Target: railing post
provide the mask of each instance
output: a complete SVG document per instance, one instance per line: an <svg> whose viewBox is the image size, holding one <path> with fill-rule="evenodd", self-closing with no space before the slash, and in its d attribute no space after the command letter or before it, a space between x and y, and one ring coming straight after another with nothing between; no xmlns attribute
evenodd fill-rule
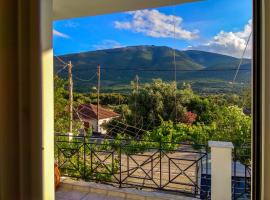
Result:
<svg viewBox="0 0 270 200"><path fill-rule="evenodd" d="M60 151L58 145L55 145L55 146L57 149L57 162L59 169L60 167ZM57 144L58 137L55 137L55 144Z"/></svg>
<svg viewBox="0 0 270 200"><path fill-rule="evenodd" d="M84 167L83 166L84 169L84 181L86 178L86 150L85 145L86 147L85 137L86 137L84 134L83 139L84 137L83 144L84 158L83 157L84 163L83 161L84 165L83 163Z"/></svg>
<svg viewBox="0 0 270 200"><path fill-rule="evenodd" d="M91 140L90 145L90 164L91 162L90 169L91 169L90 178L93 179L93 144Z"/></svg>
<svg viewBox="0 0 270 200"><path fill-rule="evenodd" d="M119 158L119 166L120 164L119 168L119 172L120 170L119 175L119 180L120 178L119 183L120 181L119 186L121 189L122 185L122 157L121 159L122 155L122 140L120 143Z"/></svg>
<svg viewBox="0 0 270 200"><path fill-rule="evenodd" d="M232 182L233 186L232 185L233 192L232 190L233 196L233 200L237 199L236 198L236 182L237 182L236 178L236 174L237 168L236 170L237 165L236 160L237 162L236 155L237 157L236 153L236 149L234 149L233 154L233 163L234 173L232 178Z"/></svg>
<svg viewBox="0 0 270 200"><path fill-rule="evenodd" d="M210 141L208 142L210 149L211 147L211 199L214 200L230 200L232 196L232 163L232 154L233 144L230 142L224 142Z"/></svg>
<svg viewBox="0 0 270 200"><path fill-rule="evenodd" d="M159 142L159 146L160 160L160 190L162 187L162 143L161 138Z"/></svg>
<svg viewBox="0 0 270 200"><path fill-rule="evenodd" d="M195 174L196 178L196 182L197 186L195 184L195 195L199 194L198 193L199 178L198 176L199 174L199 170L198 161L196 161L196 168L195 166L196 170L196 173L195 171L196 175ZM201 160L202 162L202 159Z"/></svg>

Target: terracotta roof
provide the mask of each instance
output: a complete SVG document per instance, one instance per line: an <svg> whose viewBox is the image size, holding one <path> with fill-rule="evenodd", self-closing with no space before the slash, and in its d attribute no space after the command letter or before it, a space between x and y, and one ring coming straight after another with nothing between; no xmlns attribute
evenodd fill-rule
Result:
<svg viewBox="0 0 270 200"><path fill-rule="evenodd" d="M97 119L97 106L92 104L82 104L78 106L76 110L75 117L84 120L88 120ZM99 119L104 119L108 118L115 117L119 116L119 114L114 112L111 110L104 108L100 106L99 107Z"/></svg>

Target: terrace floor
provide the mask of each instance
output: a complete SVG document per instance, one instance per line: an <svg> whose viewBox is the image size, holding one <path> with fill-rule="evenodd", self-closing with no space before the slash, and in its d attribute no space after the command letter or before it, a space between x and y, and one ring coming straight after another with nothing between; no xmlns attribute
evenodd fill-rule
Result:
<svg viewBox="0 0 270 200"><path fill-rule="evenodd" d="M195 198L179 195L174 195L165 193L155 192L150 192L139 190L128 188L123 188L121 189L113 187L113 186L90 182L79 181L67 178L62 179L61 186L56 190L55 195L55 200L194 200Z"/></svg>
<svg viewBox="0 0 270 200"><path fill-rule="evenodd" d="M118 197L112 197L105 195L101 194L97 194L85 191L80 191L64 189L65 188L60 188L56 191L55 195L55 199L58 200L124 200L124 198Z"/></svg>

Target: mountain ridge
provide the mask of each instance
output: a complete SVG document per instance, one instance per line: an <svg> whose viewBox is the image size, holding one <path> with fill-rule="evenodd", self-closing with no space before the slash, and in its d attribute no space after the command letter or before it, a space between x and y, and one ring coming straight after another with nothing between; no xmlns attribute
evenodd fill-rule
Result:
<svg viewBox="0 0 270 200"><path fill-rule="evenodd" d="M98 64L101 64L101 77L102 85L106 87L121 85L129 85L136 75L138 74L142 83L151 81L154 78L160 78L166 81L170 81L174 80L174 51L175 53L175 57L177 73L177 80L186 81L203 80L205 81L210 80L231 81L240 62L241 59L216 53L194 50L187 50L181 51L165 46L141 45L143 46L132 46L110 49L90 51L57 56L66 62L71 61L73 65L73 74L77 77L88 80L91 75L95 73ZM249 82L250 80L251 60L244 58L240 69L237 81L240 82ZM90 84L94 85L96 80L94 79L88 83L83 83L78 80L75 80L75 90L84 91L84 87L89 87ZM56 73L58 71L64 66L58 59L54 58L54 69ZM59 75L64 78L67 78L67 73L62 71Z"/></svg>

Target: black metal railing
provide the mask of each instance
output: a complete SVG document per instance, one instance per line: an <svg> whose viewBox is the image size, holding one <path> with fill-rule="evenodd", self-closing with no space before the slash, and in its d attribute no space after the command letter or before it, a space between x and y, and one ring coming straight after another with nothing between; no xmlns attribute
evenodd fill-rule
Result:
<svg viewBox="0 0 270 200"><path fill-rule="evenodd" d="M55 137L55 158L61 172L61 175L85 180L86 181L93 181L105 183L109 183L118 187L131 187L140 189L155 190L162 190L175 193L176 192L202 199L210 199L211 193L211 186L210 149L205 145L198 145L157 141L132 140L120 139L110 139L80 136L72 136L57 134ZM232 200L246 199L250 199L251 181L250 158L250 147L234 148L232 158Z"/></svg>
<svg viewBox="0 0 270 200"><path fill-rule="evenodd" d="M233 157L232 181L232 198L233 200L244 199L249 199L251 198L250 193L251 195L251 147L250 145L246 145L239 148L234 148L232 157Z"/></svg>
<svg viewBox="0 0 270 200"><path fill-rule="evenodd" d="M251 147L249 146L245 146L240 148L238 147L234 148L232 152L232 179L231 177L232 185L232 199L235 200L246 200L251 199L251 167L250 169L251 163ZM201 199L209 198L211 195L211 169L207 169L207 167L204 167L205 171L202 171L201 178L202 191L204 191L200 196ZM208 167L212 166L211 165L210 162L211 158L210 158L206 160L209 162ZM209 152L209 157L211 157L211 155Z"/></svg>
<svg viewBox="0 0 270 200"><path fill-rule="evenodd" d="M166 190L174 193L179 192L191 196L209 198L209 185L202 185L202 172L208 170L207 161L207 147L203 145L197 145L195 146L191 144L164 142L136 140L110 139L76 136L71 138L66 135L61 135L57 134L55 137L55 156L62 176L68 176L85 180L86 181L94 181L112 184L119 187L131 187L150 190Z"/></svg>

